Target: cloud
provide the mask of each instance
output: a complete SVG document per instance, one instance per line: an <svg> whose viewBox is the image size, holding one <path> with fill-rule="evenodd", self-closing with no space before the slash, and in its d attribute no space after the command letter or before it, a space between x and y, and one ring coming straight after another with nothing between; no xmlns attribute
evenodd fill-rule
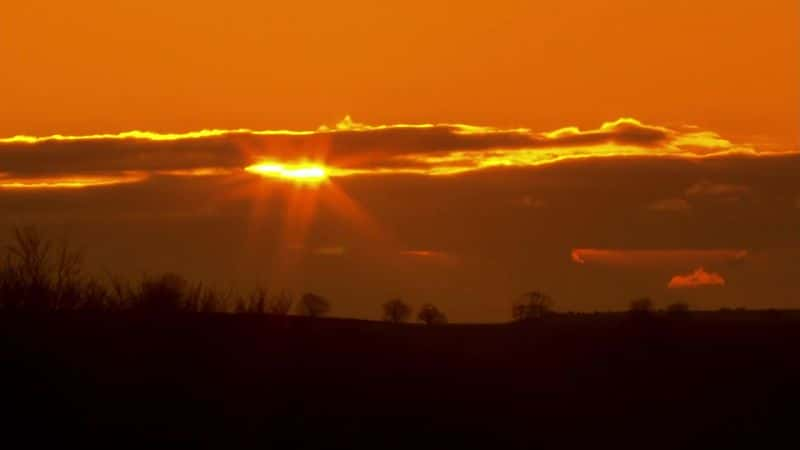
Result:
<svg viewBox="0 0 800 450"><path fill-rule="evenodd" d="M749 252L741 249L650 249L639 250L623 249L607 249L577 248L572 250L571 255L573 262L580 264L622 265L641 266L683 265L692 264L714 264L739 261L747 257Z"/></svg>
<svg viewBox="0 0 800 450"><path fill-rule="evenodd" d="M311 161L325 164L333 177L375 174L402 174L443 175L496 167L528 167L573 159L644 156L693 158L737 154L764 155L749 146L735 145L711 132L687 128L672 129L625 118L605 123L594 129L582 130L576 127L567 127L547 132L535 132L526 128L500 128L462 124L414 124L368 125L355 122L348 117L334 128L322 127L316 130L299 131L279 130L206 130L184 133L156 133L139 131L81 136L56 135L43 137L17 136L0 140L0 186L19 187L26 184L32 187L55 187L79 184L85 186L108 184L109 179L130 183L134 174L139 182L153 175L184 176L216 176L242 172L247 166L261 162L285 163Z"/></svg>
<svg viewBox="0 0 800 450"><path fill-rule="evenodd" d="M712 272L706 272L703 267L699 267L692 273L681 275L676 275L672 277L668 284L668 288L672 289L687 288L694 288L706 286L724 286L727 282L720 274Z"/></svg>
<svg viewBox="0 0 800 450"><path fill-rule="evenodd" d="M668 199L660 200L653 203L647 206L647 209L654 211L675 212L685 212L691 209L691 206L688 201L682 198L670 198Z"/></svg>
<svg viewBox="0 0 800 450"><path fill-rule="evenodd" d="M737 184L713 183L709 181L701 181L687 188L685 194L689 196L719 197L736 198L740 197L751 192L751 188L749 186Z"/></svg>

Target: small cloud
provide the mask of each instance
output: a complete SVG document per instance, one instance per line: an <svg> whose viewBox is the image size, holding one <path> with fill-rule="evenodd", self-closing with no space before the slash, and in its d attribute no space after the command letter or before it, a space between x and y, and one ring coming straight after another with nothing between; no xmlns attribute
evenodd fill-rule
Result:
<svg viewBox="0 0 800 450"><path fill-rule="evenodd" d="M660 200L653 203L647 206L647 209L654 211L671 212L685 212L691 209L691 206L688 201L682 198L670 198L668 199Z"/></svg>
<svg viewBox="0 0 800 450"><path fill-rule="evenodd" d="M727 283L720 274L712 272L706 272L703 267L699 267L694 272L683 275L677 275L673 276L668 284L668 288L672 289L685 288L693 288L705 286L723 286Z"/></svg>
<svg viewBox="0 0 800 450"><path fill-rule="evenodd" d="M723 197L728 198L737 198L751 192L751 187L744 185L720 183L713 183L709 181L701 181L689 187L685 192L687 196Z"/></svg>

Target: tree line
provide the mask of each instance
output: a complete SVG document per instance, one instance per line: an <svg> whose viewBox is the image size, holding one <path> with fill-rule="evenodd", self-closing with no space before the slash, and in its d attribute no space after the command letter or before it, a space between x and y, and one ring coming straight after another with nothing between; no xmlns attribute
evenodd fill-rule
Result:
<svg viewBox="0 0 800 450"><path fill-rule="evenodd" d="M272 293L260 286L245 294L229 290L221 290L199 283L191 283L178 274L172 273L144 276L138 283L108 273L103 280L86 274L83 268L84 253L65 240L56 241L46 237L35 227L18 227L13 230L11 243L3 247L0 253L0 311L101 311L106 312L127 311L155 313L192 312L226 312L289 315L292 311L300 315L315 317L327 315L331 309L331 301L315 293L306 293L297 298L285 291Z"/></svg>
<svg viewBox="0 0 800 450"><path fill-rule="evenodd" d="M554 307L555 303L552 297L544 293L537 291L532 291L522 295L515 300L512 306L512 319L518 322L542 319L555 314ZM657 313L653 300L648 297L641 297L630 301L628 312L631 317L636 318L647 318ZM672 317L687 317L690 313L690 307L687 302L679 301L667 305L662 312Z"/></svg>
<svg viewBox="0 0 800 450"><path fill-rule="evenodd" d="M296 298L292 293L285 291L271 292L266 288L258 287L244 294L232 290L223 290L199 283L192 283L176 273L148 275L136 282L108 273L103 280L89 275L83 269L84 253L66 240L54 240L47 237L34 227L17 227L13 229L11 242L0 250L0 310L36 312L71 311L166 313L195 312L225 312L255 314L288 315L292 313L309 317L322 317L328 315L333 307L330 300L318 294L307 292ZM398 298L383 305L385 320L396 323L407 321L412 309ZM418 320L430 325L447 323L446 315L430 303L421 307L417 316Z"/></svg>
<svg viewBox="0 0 800 450"><path fill-rule="evenodd" d="M191 283L176 273L144 276L138 283L109 274L103 280L87 275L83 269L84 254L65 239L57 241L47 238L36 227L17 227L13 229L11 243L3 247L0 253L0 310L13 311L132 311L154 313L193 312L223 312L282 315L295 314L311 317L327 316L332 308L330 299L308 291L297 298L288 291L271 292L265 288L258 287L244 294L231 290L220 290L201 283ZM511 319L518 322L542 319L555 314L553 297L538 291L531 291L520 296L512 303ZM382 303L382 320L393 323L409 322L415 310L399 297ZM447 315L431 303L426 303L417 310L416 320L428 325L447 324ZM655 311L652 299L645 297L630 301L629 311L632 316L641 318L651 316ZM664 312L673 316L685 316L689 314L689 305L683 301L667 305Z"/></svg>

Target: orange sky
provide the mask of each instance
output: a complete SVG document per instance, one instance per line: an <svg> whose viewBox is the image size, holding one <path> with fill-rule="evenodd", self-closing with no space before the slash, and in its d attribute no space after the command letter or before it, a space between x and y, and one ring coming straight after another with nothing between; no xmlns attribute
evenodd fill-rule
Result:
<svg viewBox="0 0 800 450"><path fill-rule="evenodd" d="M271 2L232 0L227 2L130 0L113 1L78 0L69 2L55 1L5 2L0 17L0 100L0 137L19 134L88 133L143 129L172 132L208 128L278 128L311 129L323 123L334 123L347 113L370 123L439 122L531 127L540 131L570 125L589 127L623 115L667 126L694 124L716 131L738 141L797 148L800 107L800 50L798 30L800 14L797 1L735 2L716 0L626 0L450 2L407 0L400 2L344 1Z"/></svg>
<svg viewBox="0 0 800 450"><path fill-rule="evenodd" d="M0 15L0 245L13 225L32 224L86 247L90 273L118 272L126 276L175 270L192 279L250 287L256 282L300 292L310 290L333 298L336 316L372 318L386 299L401 297L416 305L435 302L455 321L507 321L511 298L536 288L555 297L560 310L621 309L632 299L651 294L659 303L686 299L695 307L799 307L800 247L800 4L796 1L642 0L402 2L116 1L6 1Z"/></svg>

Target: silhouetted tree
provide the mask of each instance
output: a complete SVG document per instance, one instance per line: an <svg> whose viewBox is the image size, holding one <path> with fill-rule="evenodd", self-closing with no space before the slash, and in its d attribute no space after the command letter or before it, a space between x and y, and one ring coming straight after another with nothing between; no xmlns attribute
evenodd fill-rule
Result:
<svg viewBox="0 0 800 450"><path fill-rule="evenodd" d="M0 309L7 310L15 310L19 308L21 303L20 299L17 294L20 290L17 276L15 271L9 260L7 253L0 261Z"/></svg>
<svg viewBox="0 0 800 450"><path fill-rule="evenodd" d="M648 297L642 297L631 301L629 307L629 311L632 316L636 318L648 317L652 314L653 306L653 301Z"/></svg>
<svg viewBox="0 0 800 450"><path fill-rule="evenodd" d="M14 227L13 232L13 242L6 247L6 272L8 292L8 309L14 309L43 310L52 308L51 297L51 289L49 273L52 242L42 236L36 227Z"/></svg>
<svg viewBox="0 0 800 450"><path fill-rule="evenodd" d="M666 309L666 313L670 316L676 318L683 318L689 316L690 310L689 304L685 302L680 301L668 305Z"/></svg>
<svg viewBox="0 0 800 450"><path fill-rule="evenodd" d="M138 295L130 281L118 275L110 273L107 273L108 283L110 288L109 293L110 303L114 305L118 309L122 310L129 309L133 309L135 303L138 297Z"/></svg>
<svg viewBox="0 0 800 450"><path fill-rule="evenodd" d="M84 284L82 291L82 301L80 309L90 311L106 311L113 310L116 305L113 301L108 289L103 285L95 280L90 280Z"/></svg>
<svg viewBox="0 0 800 450"><path fill-rule="evenodd" d="M549 296L541 292L533 291L521 295L514 303L512 307L512 316L514 321L521 321L535 319L539 319L551 314L554 303L553 299Z"/></svg>
<svg viewBox="0 0 800 450"><path fill-rule="evenodd" d="M262 287L258 287L251 292L248 296L240 298L237 302L236 311L240 313L263 314L267 312L269 299L268 290Z"/></svg>
<svg viewBox="0 0 800 450"><path fill-rule="evenodd" d="M382 305L384 321L396 323L406 322L410 317L413 309L405 302L398 298L399 299L393 299L386 302Z"/></svg>
<svg viewBox="0 0 800 450"><path fill-rule="evenodd" d="M79 307L82 302L83 279L81 275L82 263L82 252L75 250L65 238L56 245L36 228L30 227L14 227L12 242L4 248L4 253L0 267L0 305L6 309L47 310L74 309Z"/></svg>
<svg viewBox="0 0 800 450"><path fill-rule="evenodd" d="M272 296L269 301L267 310L271 314L284 316L288 315L294 302L292 295L284 291Z"/></svg>
<svg viewBox="0 0 800 450"><path fill-rule="evenodd" d="M312 293L304 293L298 304L298 310L299 314L310 317L320 317L326 315L331 310L330 302L323 297Z"/></svg>
<svg viewBox="0 0 800 450"><path fill-rule="evenodd" d="M84 287L82 277L83 252L73 248L65 237L56 248L54 267L52 268L53 274L52 286L53 294L53 309L74 309L80 306Z"/></svg>
<svg viewBox="0 0 800 450"><path fill-rule="evenodd" d="M206 286L202 283L198 283L191 285L187 285L182 303L182 310L186 312L201 312L205 313L216 312L222 312L226 310L226 298L222 296L218 290L211 287Z"/></svg>
<svg viewBox="0 0 800 450"><path fill-rule="evenodd" d="M424 323L427 325L436 325L443 324L447 323L447 319L446 315L433 305L428 303L428 304L423 305L418 313L417 318L419 321Z"/></svg>

